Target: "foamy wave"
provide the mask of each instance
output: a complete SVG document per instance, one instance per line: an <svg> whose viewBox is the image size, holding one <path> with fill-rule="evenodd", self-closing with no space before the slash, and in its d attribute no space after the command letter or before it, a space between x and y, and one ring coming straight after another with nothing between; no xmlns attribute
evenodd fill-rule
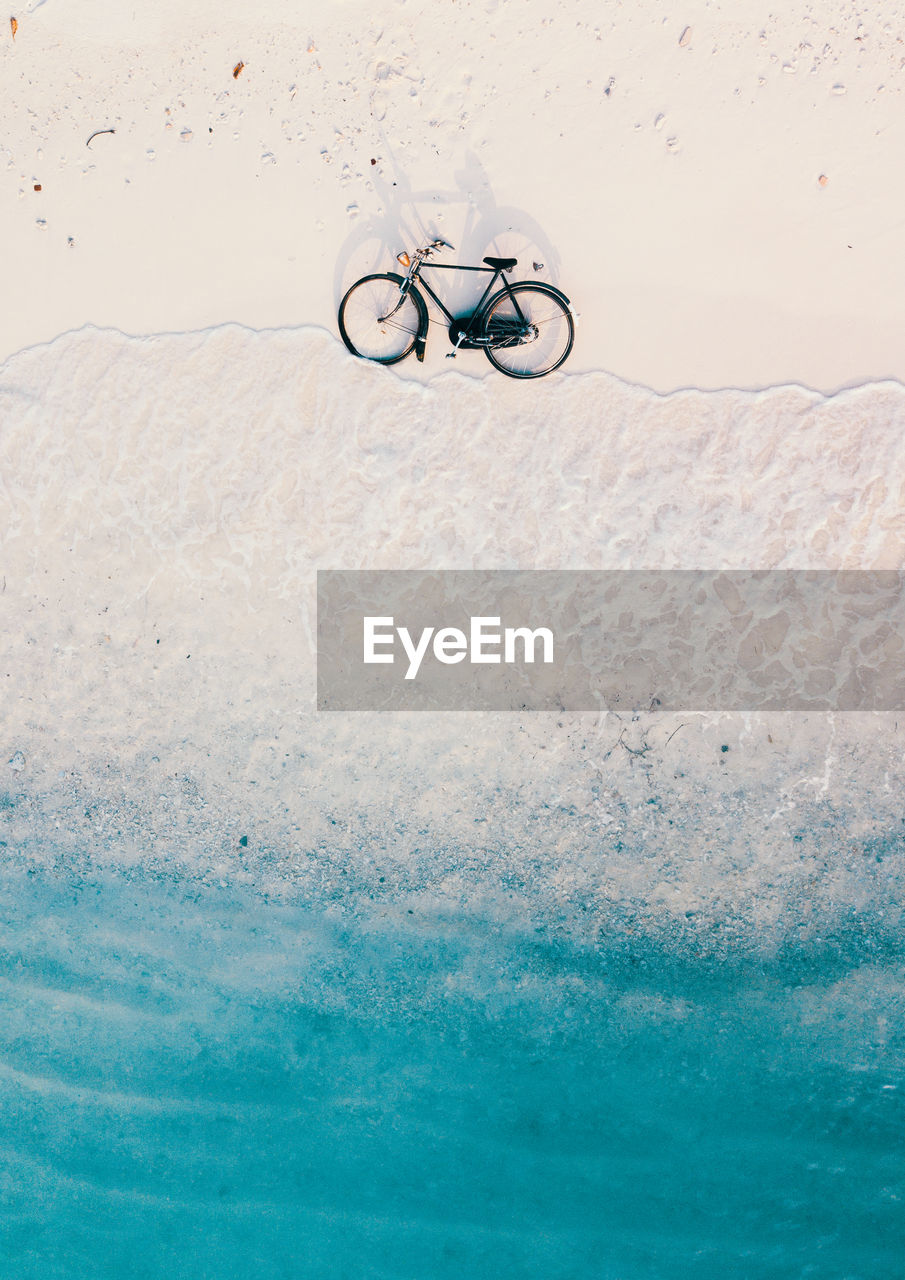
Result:
<svg viewBox="0 0 905 1280"><path fill-rule="evenodd" d="M8 855L46 863L140 865L359 907L434 913L468 906L503 920L535 915L576 935L597 937L618 924L705 938L716 948L844 933L897 934L903 870L901 733L895 716L686 716L582 717L317 715L314 711L314 587L317 568L901 567L905 534L905 388L886 383L825 398L799 388L659 396L602 374L560 375L532 385L447 374L423 386L350 358L331 335L312 329L258 333L232 326L203 333L138 339L87 329L18 355L0 373L4 775L0 809Z"/></svg>

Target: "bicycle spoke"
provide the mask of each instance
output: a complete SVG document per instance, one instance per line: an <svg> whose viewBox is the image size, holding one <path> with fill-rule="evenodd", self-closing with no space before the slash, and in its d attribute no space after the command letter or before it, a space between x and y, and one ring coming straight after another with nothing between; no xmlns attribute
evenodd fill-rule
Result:
<svg viewBox="0 0 905 1280"><path fill-rule="evenodd" d="M364 278L351 288L341 303L339 319L341 333L346 344L356 355L384 363L393 363L405 357L413 348L419 329L419 310L410 294L400 301L399 283L386 275Z"/></svg>
<svg viewBox="0 0 905 1280"><path fill-rule="evenodd" d="M513 286L512 294L502 294L486 319L486 332L492 340L486 352L492 363L503 372L514 377L541 377L560 365L571 350L574 328L568 309L557 297L528 284Z"/></svg>

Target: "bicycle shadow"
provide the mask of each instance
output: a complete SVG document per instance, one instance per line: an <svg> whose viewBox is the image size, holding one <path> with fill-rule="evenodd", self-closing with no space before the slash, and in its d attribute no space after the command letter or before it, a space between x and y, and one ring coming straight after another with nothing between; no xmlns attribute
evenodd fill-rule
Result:
<svg viewBox="0 0 905 1280"><path fill-rule="evenodd" d="M400 269L394 258L403 249L411 251L436 238L445 238L456 246L455 252L446 251L438 258L439 262L479 265L486 255L517 258L518 265L511 274L512 279L540 279L557 285L561 258L539 224L524 211L514 206L498 206L488 176L477 156L467 151L464 166L452 174L456 188L415 190L391 149L371 175L383 211L356 225L340 249L334 273L334 300L336 308L350 285L365 274ZM470 313L490 278L466 272L428 272L428 278L451 312L458 316Z"/></svg>

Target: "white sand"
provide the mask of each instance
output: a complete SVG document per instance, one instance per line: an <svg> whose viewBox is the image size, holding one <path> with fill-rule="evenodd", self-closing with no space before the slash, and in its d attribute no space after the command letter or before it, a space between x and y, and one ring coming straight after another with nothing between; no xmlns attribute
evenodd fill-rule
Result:
<svg viewBox="0 0 905 1280"><path fill-rule="evenodd" d="M5 306L0 328L0 357L88 322L137 334L194 329L233 320L255 328L315 323L335 333L335 308L345 282L436 228L472 262L487 252L516 253L530 276L535 260L573 296L583 321L569 370L601 369L655 389L799 383L826 390L879 377L905 378L905 255L898 248L903 221L903 29L894 7L795 2L780 9L750 0L718 7L699 0L602 5L596 0L408 0L180 4L165 0L138 7L101 0L35 0L17 11L18 33L0 32L1 204ZM405 378L436 372L446 341L439 330L427 370L404 366ZM458 361L466 373L483 376L489 366L475 355ZM85 147L93 129L116 129Z"/></svg>
<svg viewBox="0 0 905 1280"><path fill-rule="evenodd" d="M152 14L96 1L41 0L0 46L6 179L0 191L5 282L0 381L1 837L17 858L173 866L321 895L385 899L571 914L576 928L597 928L610 902L684 921L688 910L757 938L884 909L901 896L902 733L898 717L635 717L627 720L317 716L313 711L312 604L317 567L901 567L905 545L905 391L892 381L826 399L799 388L658 396L648 389L803 383L821 389L903 374L901 258L894 250L903 188L897 115L905 49L894 23L823 5L770 17L765 8L521 2L289 5L155 4ZM393 373L353 361L335 338L335 305L346 282L434 228L461 247L466 260L510 250L564 285L583 315L568 375L522 386L493 374L478 353L448 364L441 332L426 365ZM86 323L164 337L137 340L94 328L36 347Z"/></svg>

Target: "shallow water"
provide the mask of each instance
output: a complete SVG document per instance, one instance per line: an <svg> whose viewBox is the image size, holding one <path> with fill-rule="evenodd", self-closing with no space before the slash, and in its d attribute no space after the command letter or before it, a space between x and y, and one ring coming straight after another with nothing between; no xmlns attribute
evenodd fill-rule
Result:
<svg viewBox="0 0 905 1280"><path fill-rule="evenodd" d="M88 329L8 362L0 384L0 1279L43 1280L511 1277L901 1280L905 1215L905 850L900 715L668 715L641 708L597 716L318 715L314 709L314 575L323 567L899 567L905 545L905 394L891 384L824 399L796 388L658 397L599 374L548 380L539 389L449 375L423 388L349 360L332 337L310 330L264 334L231 328L138 341Z"/></svg>
<svg viewBox="0 0 905 1280"><path fill-rule="evenodd" d="M605 944L582 950L536 919L519 932L473 916L364 918L146 874L92 876L3 872L0 967L2 1276L37 1277L537 1277L890 1277L900 1274L905 1214L903 958L891 941L856 930L766 958L716 959L677 934L671 941L614 931Z"/></svg>

